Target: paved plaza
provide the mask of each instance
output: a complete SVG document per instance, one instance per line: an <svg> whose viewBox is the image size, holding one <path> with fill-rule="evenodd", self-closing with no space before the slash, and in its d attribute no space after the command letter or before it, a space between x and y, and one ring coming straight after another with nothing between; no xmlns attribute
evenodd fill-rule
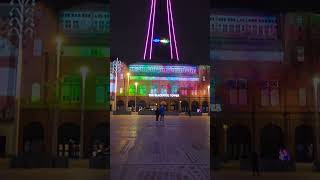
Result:
<svg viewBox="0 0 320 180"><path fill-rule="evenodd" d="M263 173L259 176L252 176L252 172L242 172L237 170L235 171L225 171L211 172L211 180L319 180L320 178L320 173L310 172L299 172L301 171L295 172L269 172Z"/></svg>
<svg viewBox="0 0 320 180"><path fill-rule="evenodd" d="M142 180L146 179L165 180L192 180L206 180L210 179L209 167L210 161L209 157L210 139L210 135L209 116L190 117L186 116L166 116L164 123L155 122L155 116L122 115L120 116L111 116L111 169L111 178L114 180Z"/></svg>
<svg viewBox="0 0 320 180"><path fill-rule="evenodd" d="M3 180L106 180L110 179L109 176L109 171L107 170L98 170L79 168L58 169L54 169L50 168L52 169L0 169L0 179Z"/></svg>

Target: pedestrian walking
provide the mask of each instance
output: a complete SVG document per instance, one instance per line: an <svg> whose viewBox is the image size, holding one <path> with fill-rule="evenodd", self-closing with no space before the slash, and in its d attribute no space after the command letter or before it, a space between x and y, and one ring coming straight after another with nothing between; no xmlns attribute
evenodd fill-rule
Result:
<svg viewBox="0 0 320 180"><path fill-rule="evenodd" d="M189 109L188 112L189 117L191 117L191 111Z"/></svg>
<svg viewBox="0 0 320 180"><path fill-rule="evenodd" d="M251 158L252 170L253 176L258 175L256 176L260 176L259 167L259 160L258 155L255 151L253 152L252 153Z"/></svg>
<svg viewBox="0 0 320 180"><path fill-rule="evenodd" d="M156 121L158 121L159 120L160 112L158 107L155 112L156 117Z"/></svg>
<svg viewBox="0 0 320 180"><path fill-rule="evenodd" d="M164 121L165 110L163 105L162 107L161 105L159 112L160 110L160 121Z"/></svg>

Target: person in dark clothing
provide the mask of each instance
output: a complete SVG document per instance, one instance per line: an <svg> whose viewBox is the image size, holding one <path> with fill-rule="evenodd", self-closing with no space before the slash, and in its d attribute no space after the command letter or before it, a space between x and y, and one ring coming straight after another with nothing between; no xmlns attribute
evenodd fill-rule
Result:
<svg viewBox="0 0 320 180"><path fill-rule="evenodd" d="M189 117L191 117L191 111L189 109L188 112Z"/></svg>
<svg viewBox="0 0 320 180"><path fill-rule="evenodd" d="M155 112L156 116L156 121L158 121L159 120L160 112L158 107Z"/></svg>
<svg viewBox="0 0 320 180"><path fill-rule="evenodd" d="M162 105L159 110L161 117L160 116L160 121L164 121L165 109Z"/></svg>
<svg viewBox="0 0 320 180"><path fill-rule="evenodd" d="M253 176L258 175L256 176L260 176L259 167L259 161L258 154L254 151L253 153L252 151L251 160L252 170Z"/></svg>

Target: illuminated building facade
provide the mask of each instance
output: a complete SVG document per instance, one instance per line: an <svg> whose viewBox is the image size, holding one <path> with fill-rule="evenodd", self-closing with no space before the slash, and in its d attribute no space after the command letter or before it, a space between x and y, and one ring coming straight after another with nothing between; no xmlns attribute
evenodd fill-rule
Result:
<svg viewBox="0 0 320 180"><path fill-rule="evenodd" d="M83 157L90 156L96 142L108 144L109 138L107 134L109 127L108 99L109 75L108 69L110 56L109 47L109 29L110 18L108 6L104 4L86 3L75 6L69 9L61 9L57 12L43 4L37 2L35 13L35 32L33 38L27 39L28 46L24 48L22 91L22 101L21 120L19 130L19 154L28 152L51 154L55 156L79 157L80 142L83 142ZM7 133L0 126L0 136L5 137L6 141L5 145L6 149L5 155L13 154L14 145L11 141L14 131ZM1 63L10 58L14 64L8 66L15 68L14 60L17 55L12 51L6 58L1 58ZM60 55L60 67L59 80L57 81L57 61ZM11 77L6 86L11 88L10 83L14 81L14 74L0 77ZM59 97L57 98L56 81L59 82ZM13 98L15 94L11 95L8 88L7 99ZM80 70L88 69L83 85L84 72ZM1 49L1 57L5 55L5 49ZM10 73L7 69L0 71ZM4 82L1 78L1 88ZM84 101L84 108L80 108ZM81 120L83 116L83 124Z"/></svg>
<svg viewBox="0 0 320 180"><path fill-rule="evenodd" d="M117 110L125 110L128 106L131 110L135 105L135 98L137 95L137 109L146 108L154 109L158 106L163 105L167 111L176 112L186 112L190 110L196 113L198 109L207 114L209 110L209 82L210 70L209 66L203 65L197 66L193 65L177 64L144 63L143 63L136 63L128 65L123 64L118 78L117 93L118 91L117 100ZM110 92L113 93L115 89L114 84L115 77L111 76Z"/></svg>
<svg viewBox="0 0 320 180"><path fill-rule="evenodd" d="M312 79L319 70L319 52L315 50L319 42L319 16L311 13L290 13L280 14L258 12L254 13L238 10L214 9L211 14L211 60L213 75L214 93L211 98L212 106L219 103L221 112L212 112L211 121L213 136L211 146L213 156L225 155L228 159L237 159L248 156L252 150L256 150L264 158L278 158L278 149L283 147L289 150L294 160L301 161L309 161L313 159L315 137L314 132L314 100Z"/></svg>

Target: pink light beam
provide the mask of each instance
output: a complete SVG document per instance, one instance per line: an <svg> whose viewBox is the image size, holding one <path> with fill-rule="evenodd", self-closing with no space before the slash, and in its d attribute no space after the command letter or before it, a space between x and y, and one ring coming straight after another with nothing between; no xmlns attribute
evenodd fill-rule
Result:
<svg viewBox="0 0 320 180"><path fill-rule="evenodd" d="M149 60L151 60L153 48L153 41L154 29L154 25L155 13L155 9L157 0L154 0L153 9L153 13L152 28L151 34L150 45Z"/></svg>
<svg viewBox="0 0 320 180"><path fill-rule="evenodd" d="M169 0L167 0L167 14L168 28L169 34L170 48L170 56L172 60L173 58L173 53L172 44L171 31L171 27L170 16L169 12L170 14L169 9Z"/></svg>
<svg viewBox="0 0 320 180"><path fill-rule="evenodd" d="M171 0L169 0L169 6L170 12L171 24L173 33L173 37L175 46L176 55L178 62L179 60L179 54L178 53L176 40L175 35L175 30L173 20L172 9L171 4Z"/></svg>
<svg viewBox="0 0 320 180"><path fill-rule="evenodd" d="M148 47L148 44L150 32L151 18L152 18L153 8L154 0L152 0L151 4L149 17L148 28L147 35L145 43L144 55L143 57L144 61L146 59L146 55Z"/></svg>

